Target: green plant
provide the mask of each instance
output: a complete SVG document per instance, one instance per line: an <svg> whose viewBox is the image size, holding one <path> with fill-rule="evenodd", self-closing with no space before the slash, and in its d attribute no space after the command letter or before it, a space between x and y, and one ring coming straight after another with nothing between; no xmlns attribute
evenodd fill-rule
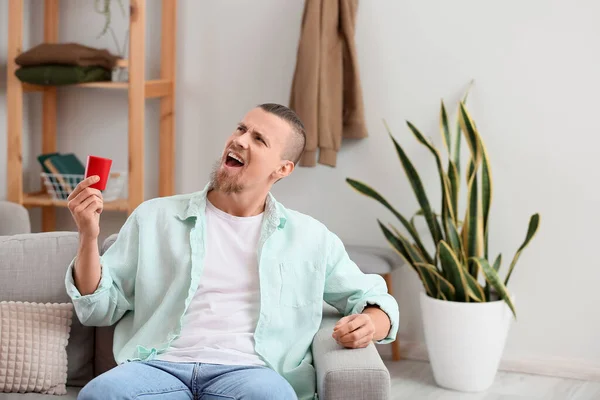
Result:
<svg viewBox="0 0 600 400"><path fill-rule="evenodd" d="M490 210L492 198L492 176L488 154L477 128L467 109L465 96L459 105L455 136L451 132L445 107L442 100L440 115L440 129L448 157L446 170L440 153L429 140L425 138L413 124L407 121L408 128L420 143L430 151L436 162L441 184L441 215L434 212L418 173L404 150L394 138L386 122L384 124L393 143L407 177L421 208L408 220L374 189L359 181L347 178L348 184L362 194L376 200L389 210L401 223L409 234L405 236L390 224L388 229L378 218L378 223L387 241L418 274L428 295L437 299L460 302L491 302L497 296L505 301L516 318L516 312L506 287L520 255L538 230L540 218L538 213L531 216L526 237L514 256L504 280L498 274L502 261L500 253L492 264L489 260L488 238ZM460 160L461 132L470 148L470 158L465 176L467 185L466 209L464 213L464 221L459 220L459 197L461 182ZM431 255L417 231L414 219L418 216L423 216L435 245L435 253ZM478 279L481 273L483 278L483 285Z"/></svg>
<svg viewBox="0 0 600 400"><path fill-rule="evenodd" d="M127 38L129 30L126 31L126 36L122 46L120 46L117 36L111 26L112 19L111 4L113 0L95 0L94 7L96 12L104 16L104 24L102 30L97 37L97 40L103 36L108 32L110 33L113 40L118 53L120 57L124 58L127 44ZM119 7L124 18L127 16L123 0L117 0Z"/></svg>
<svg viewBox="0 0 600 400"><path fill-rule="evenodd" d="M111 4L112 0L95 0L94 7L97 12L105 17L105 22L102 30L98 37L99 38L106 34L110 29L111 19L112 21ZM117 0L117 2L120 7L123 16L125 16L125 8L122 0Z"/></svg>

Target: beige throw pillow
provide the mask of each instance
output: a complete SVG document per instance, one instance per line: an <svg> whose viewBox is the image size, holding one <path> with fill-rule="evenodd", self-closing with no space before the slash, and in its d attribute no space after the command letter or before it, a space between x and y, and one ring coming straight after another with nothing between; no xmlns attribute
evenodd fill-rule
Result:
<svg viewBox="0 0 600 400"><path fill-rule="evenodd" d="M68 343L72 321L73 307L71 303L38 303L3 301L0 304L0 392L22 393L31 392L59 395L66 394L67 364L67 358L66 347Z"/></svg>

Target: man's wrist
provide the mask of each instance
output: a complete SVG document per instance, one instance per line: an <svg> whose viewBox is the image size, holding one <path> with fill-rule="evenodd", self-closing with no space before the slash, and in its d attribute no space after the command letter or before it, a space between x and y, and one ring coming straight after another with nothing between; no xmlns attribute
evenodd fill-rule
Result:
<svg viewBox="0 0 600 400"><path fill-rule="evenodd" d="M365 314L372 316L370 315L376 315L380 313L380 312L385 314L378 305L368 305L363 309L362 313Z"/></svg>
<svg viewBox="0 0 600 400"><path fill-rule="evenodd" d="M98 236L93 236L82 234L80 234L79 238L79 242L80 246L85 247L96 245L98 244Z"/></svg>
<svg viewBox="0 0 600 400"><path fill-rule="evenodd" d="M371 320L375 326L376 331L374 337L375 340L381 340L387 337L391 328L391 320L386 312L385 312L377 305L368 305L363 309L362 314L368 315Z"/></svg>

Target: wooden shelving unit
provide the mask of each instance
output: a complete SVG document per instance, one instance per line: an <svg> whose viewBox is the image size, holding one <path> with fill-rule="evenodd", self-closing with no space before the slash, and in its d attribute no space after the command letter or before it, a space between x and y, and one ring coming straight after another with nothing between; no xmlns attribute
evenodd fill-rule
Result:
<svg viewBox="0 0 600 400"><path fill-rule="evenodd" d="M174 194L174 182L175 120L174 116L177 0L161 0L161 70L159 79L145 80L145 58L146 0L130 0L129 60L123 60L123 64L128 66L129 82L96 82L68 86L80 90L120 90L128 92L128 198L105 203L105 209L129 213L144 201L144 119L146 99L160 98L159 196L168 196ZM14 74L18 67L14 60L22 51L23 19L23 0L9 0L7 88L7 150L8 200L25 206L42 208L42 231L51 231L55 229L55 207L66 207L66 201L55 201L46 192L28 193L23 192L22 136L23 118L23 93L38 92L43 96L42 115L42 153L57 152L56 111L58 98L56 87L39 86L22 83ZM59 9L60 0L44 0L44 43L58 43ZM160 3L152 1L152 5Z"/></svg>
<svg viewBox="0 0 600 400"><path fill-rule="evenodd" d="M23 204L24 204L30 207L67 207L67 200L56 201L49 197L47 193L42 191L43 192L29 193L25 193L23 199ZM119 199L114 201L104 202L104 209L110 211L119 211L128 212L129 208L127 199Z"/></svg>

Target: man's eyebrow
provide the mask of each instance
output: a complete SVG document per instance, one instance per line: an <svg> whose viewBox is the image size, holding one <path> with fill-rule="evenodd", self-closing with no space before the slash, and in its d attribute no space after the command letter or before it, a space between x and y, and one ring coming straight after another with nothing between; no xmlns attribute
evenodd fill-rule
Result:
<svg viewBox="0 0 600 400"><path fill-rule="evenodd" d="M269 142L267 138L261 133L258 131L254 130L253 132L261 139L264 141L267 146L268 148L269 146Z"/></svg>
<svg viewBox="0 0 600 400"><path fill-rule="evenodd" d="M254 134L264 141L265 145L268 147L270 147L269 141L266 137L265 135L264 135L260 132L256 130L252 130L253 135ZM244 131L248 131L249 130L248 126L244 123L243 122L239 122L238 125L238 127L242 128Z"/></svg>

